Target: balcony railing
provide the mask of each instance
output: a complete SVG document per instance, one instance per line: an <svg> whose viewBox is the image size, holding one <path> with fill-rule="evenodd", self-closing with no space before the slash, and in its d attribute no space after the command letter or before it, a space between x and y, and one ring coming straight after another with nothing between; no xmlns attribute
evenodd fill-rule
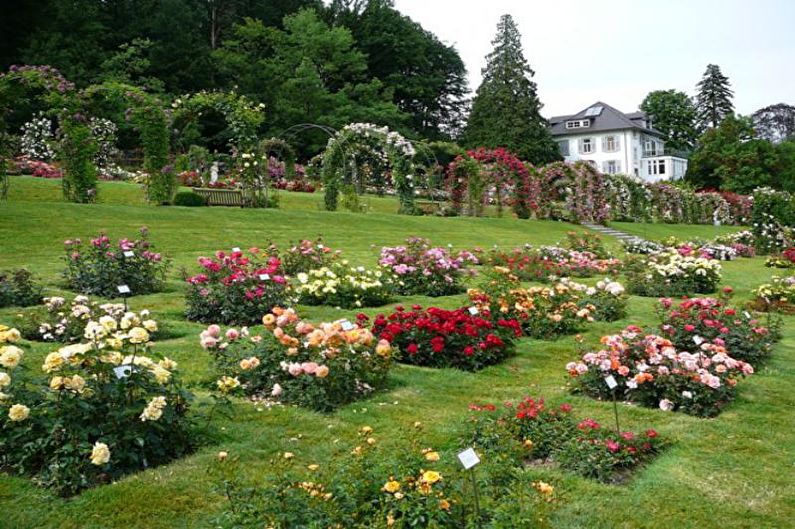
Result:
<svg viewBox="0 0 795 529"><path fill-rule="evenodd" d="M682 158L686 159L689 157L689 153L680 150L670 149L654 149L650 150L643 150L642 158L651 158L655 157L668 156Z"/></svg>

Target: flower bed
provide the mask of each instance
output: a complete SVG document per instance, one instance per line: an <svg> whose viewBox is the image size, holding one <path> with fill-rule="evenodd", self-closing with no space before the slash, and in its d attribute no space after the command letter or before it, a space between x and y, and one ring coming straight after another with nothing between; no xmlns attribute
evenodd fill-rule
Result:
<svg viewBox="0 0 795 529"><path fill-rule="evenodd" d="M213 355L220 376L216 387L223 393L240 393L259 399L268 398L321 411L329 411L349 402L362 398L383 386L392 361L392 347L386 340L379 340L367 329L356 324L341 321L314 325L299 318L295 311L276 307L262 319L267 331L264 335L250 335L247 330L228 329L224 333L218 325L212 325L201 333L201 345Z"/></svg>
<svg viewBox="0 0 795 529"><path fill-rule="evenodd" d="M42 287L34 280L33 275L28 271L24 269L19 269L10 271L0 271L0 308L12 306L24 307L40 303L42 299Z"/></svg>
<svg viewBox="0 0 795 529"><path fill-rule="evenodd" d="M627 313L628 296L622 284L609 278L598 281L594 287L589 287L564 278L561 283L585 296L578 305L582 308L587 309L594 320L611 322L625 317Z"/></svg>
<svg viewBox="0 0 795 529"><path fill-rule="evenodd" d="M289 285L281 270L281 261L266 251L251 247L246 253L235 248L230 254L218 250L213 257L201 257L197 260L203 271L187 279L188 287L186 294L186 315L189 320L207 323L215 322L240 325L255 323L274 307L282 305L287 301L289 293Z"/></svg>
<svg viewBox="0 0 795 529"><path fill-rule="evenodd" d="M126 331L134 327L143 326L153 337L157 337L160 331L155 321L151 318L148 310L144 310L137 314L125 310L124 304L114 303L99 304L80 294L67 304L63 297L45 297L43 310L36 309L21 316L18 327L26 339L40 341L69 343L78 341L83 338L87 324L92 321L98 321L112 326L111 320L115 321L118 329Z"/></svg>
<svg viewBox="0 0 795 529"><path fill-rule="evenodd" d="M268 245L268 251L280 259L282 269L286 275L293 276L301 272L308 272L311 270L332 266L341 256L341 251L332 249L323 243L322 238L318 238L316 241L302 240L294 244L289 244L287 250L282 250L272 243Z"/></svg>
<svg viewBox="0 0 795 529"><path fill-rule="evenodd" d="M566 368L572 378L575 388L591 396L607 399L613 396L605 381L605 377L612 375L618 384L616 391L621 398L651 407L658 407L666 411L679 410L692 415L711 417L717 415L723 407L734 399L738 380L754 371L752 365L730 357L725 347L715 343L703 342L691 352L677 350L671 340L657 335L646 335L638 327L630 326L617 335L605 336L601 339L602 349L585 353L580 361L567 364Z"/></svg>
<svg viewBox="0 0 795 529"><path fill-rule="evenodd" d="M637 238L622 241L622 243L626 252L632 254L640 254L645 255L656 254L664 251L667 248L662 244L653 241L649 241Z"/></svg>
<svg viewBox="0 0 795 529"><path fill-rule="evenodd" d="M754 309L764 311L781 311L787 313L795 313L795 276L782 277L778 276L773 276L770 283L763 284L753 291L754 298L751 305Z"/></svg>
<svg viewBox="0 0 795 529"><path fill-rule="evenodd" d="M543 398L526 397L517 404L506 402L501 410L496 405L470 405L470 409L475 412L471 437L467 442L473 442L476 448L486 451L490 458L504 456L505 439L510 439L523 448L516 452L514 465L518 466L528 460L544 463L553 463L564 469L586 477L605 482L619 482L626 477L626 473L657 455L663 446L661 438L653 428L641 433L626 431L619 432L603 426L589 417L577 422L572 416L572 406L565 403L555 407L548 406Z"/></svg>
<svg viewBox="0 0 795 529"><path fill-rule="evenodd" d="M488 279L481 289L471 289L468 294L475 307L482 311L487 310L502 317L519 321L525 334L534 338L552 339L559 336L576 332L582 323L594 320L591 312L596 308L584 302L584 296L568 282L559 282L549 287L537 287L521 288L518 278L506 268L496 267L486 273Z"/></svg>
<svg viewBox="0 0 795 529"><path fill-rule="evenodd" d="M396 346L402 353L400 362L431 367L453 367L466 370L477 370L502 361L514 352L514 339L523 333L518 321L511 319L494 318L488 310L481 311L466 309L446 310L433 307L425 309L416 304L409 312L399 305L390 315L378 314L371 329L374 334ZM360 321L367 321L365 315L360 315Z"/></svg>
<svg viewBox="0 0 795 529"><path fill-rule="evenodd" d="M9 346L5 346L0 362L7 371L0 375L3 394L0 403L0 466L7 471L33 477L38 484L53 488L63 495L72 495L87 487L108 482L129 473L166 463L191 451L195 443L187 413L191 396L181 386L175 361L152 356L148 331L142 327L133 327L126 331L118 328L114 319L87 322L84 342L65 346L47 355L42 366L44 376L34 374L32 367L21 367L22 352L16 347L9 362ZM14 342L20 335L15 331L0 327L0 342Z"/></svg>
<svg viewBox="0 0 795 529"><path fill-rule="evenodd" d="M398 279L398 292L403 295L415 295L442 296L463 292L461 281L468 273L467 264L478 264L478 259L469 251L461 251L454 257L447 248L431 247L429 240L416 237L408 238L404 246L382 248L378 263L391 271Z"/></svg>
<svg viewBox="0 0 795 529"><path fill-rule="evenodd" d="M310 305L326 305L343 308L353 308L379 306L386 304L392 299L396 281L390 273L379 270L368 270L363 267L351 267L346 259L335 263L330 266L297 274L295 284L295 291L298 295L301 302Z"/></svg>
<svg viewBox="0 0 795 529"><path fill-rule="evenodd" d="M484 261L489 265L506 267L522 280L533 281L543 281L565 277L591 277L602 274L616 274L622 266L621 260L611 258L607 259L600 259L596 254L589 251L570 250L555 246L546 246L534 249L531 245L527 244L522 247L511 250L507 252L495 248L489 251Z"/></svg>
<svg viewBox="0 0 795 529"><path fill-rule="evenodd" d="M675 252L670 252L632 259L627 264L626 273L629 291L635 295L654 297L683 295L697 293L710 293L715 291L721 279L721 266L718 261L698 257L682 256Z"/></svg>
<svg viewBox="0 0 795 529"><path fill-rule="evenodd" d="M148 240L148 230L143 226L140 230L140 240L121 239L114 245L104 233L92 239L87 246L79 239L68 240L64 242L66 254L65 259L67 266L63 273L69 289L88 295L95 295L105 297L119 297L118 286L125 285L129 287L131 296L153 293L162 290L170 262L154 250L154 246Z"/></svg>
<svg viewBox="0 0 795 529"><path fill-rule="evenodd" d="M670 299L661 299L658 311L661 317L661 332L670 339L678 351L698 350L700 343L708 342L725 348L731 357L756 365L770 355L773 345L779 337L780 320L772 320L770 326L766 326L746 311L740 311L728 305L728 297L719 299L713 298L701 298L685 299L674 306Z"/></svg>
<svg viewBox="0 0 795 529"><path fill-rule="evenodd" d="M790 247L785 250L778 256L769 257L766 261L765 266L777 268L791 268L795 267L795 247Z"/></svg>

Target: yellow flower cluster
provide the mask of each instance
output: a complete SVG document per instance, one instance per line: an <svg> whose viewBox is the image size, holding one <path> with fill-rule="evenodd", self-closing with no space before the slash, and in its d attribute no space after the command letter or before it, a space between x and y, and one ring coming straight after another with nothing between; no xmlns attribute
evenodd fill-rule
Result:
<svg viewBox="0 0 795 529"><path fill-rule="evenodd" d="M21 334L17 329L8 327L0 324L0 344L10 343L14 343L18 342L21 338Z"/></svg>
<svg viewBox="0 0 795 529"><path fill-rule="evenodd" d="M306 481L297 484L297 487L305 491L312 497L322 498L323 500L327 501L332 500L333 494L329 492L325 492L325 488L322 484Z"/></svg>
<svg viewBox="0 0 795 529"><path fill-rule="evenodd" d="M50 388L55 391L64 390L70 391L77 394L83 394L88 397L92 393L90 389L86 389L86 380L79 375L74 375L70 377L54 376L50 382Z"/></svg>
<svg viewBox="0 0 795 529"><path fill-rule="evenodd" d="M10 407L8 414L10 420L14 422L19 422L23 421L27 419L30 413L30 409L26 406L22 404L15 404Z"/></svg>
<svg viewBox="0 0 795 529"><path fill-rule="evenodd" d="M12 369L16 367L22 359L23 351L19 347L12 345L0 347L0 366L1 366L7 369Z"/></svg>
<svg viewBox="0 0 795 529"><path fill-rule="evenodd" d="M163 411L167 404L166 396L159 396L153 398L147 405L140 416L141 421L145 422L148 421L157 421L162 417Z"/></svg>
<svg viewBox="0 0 795 529"><path fill-rule="evenodd" d="M222 376L216 383L217 388L224 394L227 394L240 386L240 380L236 377Z"/></svg>
<svg viewBox="0 0 795 529"><path fill-rule="evenodd" d="M96 442L93 447L91 455L91 462L93 465L100 466L107 464L109 462L111 453L107 444L100 442Z"/></svg>

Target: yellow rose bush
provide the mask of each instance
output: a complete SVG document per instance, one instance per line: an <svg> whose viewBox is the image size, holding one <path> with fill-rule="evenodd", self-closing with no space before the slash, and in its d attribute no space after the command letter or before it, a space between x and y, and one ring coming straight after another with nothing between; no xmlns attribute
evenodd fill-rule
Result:
<svg viewBox="0 0 795 529"><path fill-rule="evenodd" d="M85 488L110 481L126 474L168 462L191 451L195 443L187 413L191 395L181 387L176 362L167 358L154 356L150 334L157 331L156 321L122 311L117 318L107 315L85 322L81 341L63 346L47 355L40 364L31 366L19 344L20 332L0 325L0 468L6 471L33 477L37 483L51 487L64 496L75 494Z"/></svg>
<svg viewBox="0 0 795 529"><path fill-rule="evenodd" d="M200 344L213 355L220 376L215 388L222 394L241 393L258 400L266 399L294 404L321 411L329 411L370 394L383 386L393 359L393 349L386 340L380 340L368 329L358 324L342 321L314 324L300 319L294 310L277 307L263 317L265 332L261 334L251 334L248 329L231 328L224 331L217 325L210 325L200 336Z"/></svg>

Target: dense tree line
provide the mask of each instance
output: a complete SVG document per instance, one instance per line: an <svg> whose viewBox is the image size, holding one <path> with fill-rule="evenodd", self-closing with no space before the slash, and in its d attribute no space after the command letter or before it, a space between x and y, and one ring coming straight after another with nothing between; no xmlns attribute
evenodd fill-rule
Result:
<svg viewBox="0 0 795 529"><path fill-rule="evenodd" d="M276 134L295 123L314 122L338 128L353 120L378 122L409 134L438 139L450 138L461 130L466 108L466 69L457 51L398 11L390 0L336 0L327 6L318 0L5 0L0 18L0 69L5 70L12 64L51 64L80 87L111 79L144 86L150 91L174 96L206 89L236 89L266 106L267 120L263 134Z"/></svg>

